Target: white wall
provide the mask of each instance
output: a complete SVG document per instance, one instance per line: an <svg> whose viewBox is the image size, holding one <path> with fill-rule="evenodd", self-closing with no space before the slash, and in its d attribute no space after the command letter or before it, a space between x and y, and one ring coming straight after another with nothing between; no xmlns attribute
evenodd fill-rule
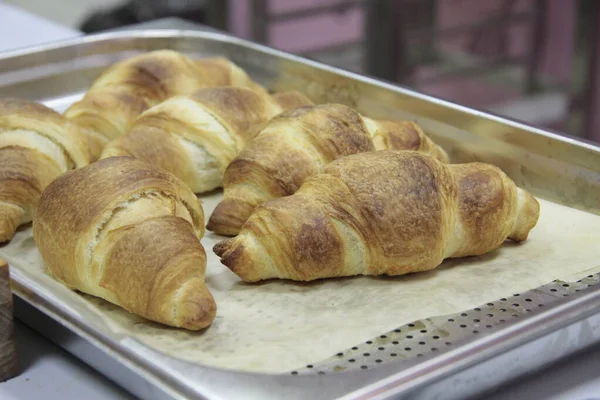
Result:
<svg viewBox="0 0 600 400"><path fill-rule="evenodd" d="M13 5L30 12L68 27L77 28L81 22L95 10L102 9L112 8L118 5L124 4L127 0L0 0L2 2Z"/></svg>

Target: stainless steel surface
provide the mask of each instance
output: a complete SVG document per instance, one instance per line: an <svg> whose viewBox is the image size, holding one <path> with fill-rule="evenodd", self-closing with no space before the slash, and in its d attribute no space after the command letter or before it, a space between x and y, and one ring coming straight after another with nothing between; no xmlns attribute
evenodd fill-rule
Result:
<svg viewBox="0 0 600 400"><path fill-rule="evenodd" d="M92 326L81 318L76 304L62 302L16 269L13 273L15 291L19 297L59 322L156 390L156 398L253 398L324 399L345 396L349 398L383 398L393 396L428 398L443 394L444 398L460 398L488 388L523 371L512 367L515 363L533 369L600 339L600 292L593 289L598 277L592 276L573 289L550 285L455 316L435 317L390 332L328 360L316 360L314 365L287 375L272 375L235 372L191 364L157 352L127 337L113 335L105 326ZM372 117L402 117L415 119L448 150L455 161L485 160L500 166L520 185L538 195L569 206L600 214L600 150L598 146L558 135L313 62L222 34L175 30L146 30L102 34L0 55L0 86L3 96L16 96L42 101L60 110L84 92L100 70L117 60L139 52L168 47L192 55L223 55L236 62L258 81L274 89L297 89L320 101L333 101L347 104ZM96 367L112 375L112 379L127 385L127 373L121 374L102 363ZM519 356L546 345L526 364ZM149 392L139 392L141 385L129 385L128 389L146 399ZM85 360L90 354L64 346ZM466 377L478 384L465 384Z"/></svg>
<svg viewBox="0 0 600 400"><path fill-rule="evenodd" d="M59 346L83 361L92 368L119 385L123 389L141 399L148 400L168 400L174 398L155 386L151 384L146 380L100 348L95 346L17 296L15 302L15 314L22 323L39 332L43 332L44 336Z"/></svg>
<svg viewBox="0 0 600 400"><path fill-rule="evenodd" d="M412 359L432 359L454 347L463 345L500 330L508 323L537 314L540 310L560 304L566 298L577 297L586 292L593 291L598 283L600 276L596 274L574 283L556 281L532 291L520 293L456 314L434 317L410 323L359 344L322 362L309 365L302 370L292 371L291 374L324 374L335 373L346 370L364 370L378 367L383 364Z"/></svg>

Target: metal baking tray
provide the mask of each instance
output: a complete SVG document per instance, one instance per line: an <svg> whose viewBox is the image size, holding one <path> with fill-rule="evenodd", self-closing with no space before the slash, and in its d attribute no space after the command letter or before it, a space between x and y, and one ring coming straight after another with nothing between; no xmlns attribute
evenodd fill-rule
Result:
<svg viewBox="0 0 600 400"><path fill-rule="evenodd" d="M76 307L52 296L16 268L11 271L18 317L141 399L205 398L210 399L302 399L463 398L481 393L509 380L535 370L600 340L600 293L597 289L599 276L592 274L576 282L554 282L524 293L508 293L506 297L454 315L437 316L403 325L314 364L285 374L264 374L224 370L185 362L160 353L136 341L113 337L108 330L93 328L78 316ZM120 59L143 51L170 48L192 55L222 55L237 63L259 82L275 90L298 89L316 100L346 103L371 116L415 116L430 135L447 149L454 161L484 160L500 166L522 187L555 202L600 215L600 146L556 134L428 96L387 83L334 68L223 34L180 30L135 30L94 35L8 53L0 54L0 92L2 96L13 96L35 100L60 109L80 97L101 69Z"/></svg>

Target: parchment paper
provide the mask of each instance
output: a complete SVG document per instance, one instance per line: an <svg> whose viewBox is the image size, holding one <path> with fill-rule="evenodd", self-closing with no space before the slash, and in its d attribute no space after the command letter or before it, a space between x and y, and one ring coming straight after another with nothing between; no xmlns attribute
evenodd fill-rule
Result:
<svg viewBox="0 0 600 400"><path fill-rule="evenodd" d="M182 359L223 368L276 373L282 373L323 360L336 353L401 325L418 319L458 312L516 293L535 288L556 279L573 280L600 269L600 217L541 200L541 216L528 241L519 245L508 242L498 250L484 256L448 261L434 271L395 278L354 277L305 284L277 281L258 284L245 284L220 263L211 248L221 238L209 232L203 240L208 256L207 284L216 299L218 310L216 319L211 327L200 333L192 333L150 323L100 299L70 292L45 273L41 259L32 239L30 227L20 231L10 244L0 250L0 256L8 261L12 268L23 269L34 274L40 285L55 288L65 301L84 302L91 311L81 318L102 318L117 333L129 335L158 350ZM207 218L222 195L217 193L202 198Z"/></svg>

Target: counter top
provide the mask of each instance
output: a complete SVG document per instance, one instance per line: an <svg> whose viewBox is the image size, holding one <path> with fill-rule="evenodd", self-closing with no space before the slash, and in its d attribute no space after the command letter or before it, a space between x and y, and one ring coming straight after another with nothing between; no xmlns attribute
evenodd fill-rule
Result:
<svg viewBox="0 0 600 400"><path fill-rule="evenodd" d="M4 3L0 2L0 52L64 39L75 37L81 35L81 32L62 26L19 9Z"/></svg>

